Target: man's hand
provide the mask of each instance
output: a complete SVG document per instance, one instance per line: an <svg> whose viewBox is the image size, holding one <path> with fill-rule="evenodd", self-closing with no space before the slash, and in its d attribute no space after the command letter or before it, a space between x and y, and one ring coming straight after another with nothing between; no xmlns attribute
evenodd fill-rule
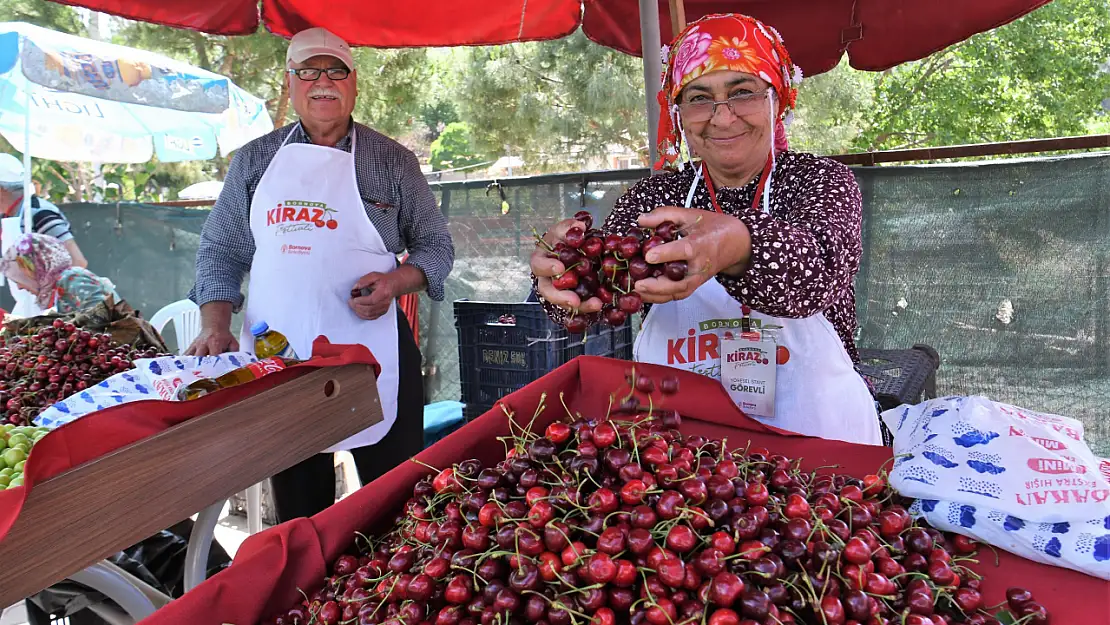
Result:
<svg viewBox="0 0 1110 625"><path fill-rule="evenodd" d="M662 207L640 216L639 225L643 227L654 227L665 221L673 222L684 234L682 238L656 247L648 252L645 258L649 263L666 263L672 261L686 261L688 274L684 280L674 281L664 278L650 278L636 282L636 290L647 303L663 303L687 298L706 281L720 273L739 277L746 267L751 253L751 238L746 225L735 217L705 210L673 207Z"/></svg>
<svg viewBox="0 0 1110 625"><path fill-rule="evenodd" d="M388 312L390 305L398 295L398 291L394 274L395 272L386 273L372 272L360 278L351 291L356 291L363 288L369 288L373 291L369 295L353 297L349 300L349 306L359 318L367 320L374 320Z"/></svg>
<svg viewBox="0 0 1110 625"><path fill-rule="evenodd" d="M239 351L239 342L231 333L229 329L223 328L210 328L203 330L186 351L184 355L198 356L216 355L232 351Z"/></svg>
<svg viewBox="0 0 1110 625"><path fill-rule="evenodd" d="M232 302L213 301L204 304L200 307L202 331L186 351L184 355L195 356L217 355L230 351L236 351L240 348L237 338L230 333L230 325L232 313Z"/></svg>
<svg viewBox="0 0 1110 625"><path fill-rule="evenodd" d="M552 258L546 247L538 243L530 259L530 266L533 273L537 278L537 292L545 301L564 309L584 314L599 312L602 308L602 301L596 297L591 297L584 302L572 291L555 289L551 279L567 270L557 258ZM576 226L585 230L585 223L569 219L558 223L542 238L551 247L564 240L567 230Z"/></svg>

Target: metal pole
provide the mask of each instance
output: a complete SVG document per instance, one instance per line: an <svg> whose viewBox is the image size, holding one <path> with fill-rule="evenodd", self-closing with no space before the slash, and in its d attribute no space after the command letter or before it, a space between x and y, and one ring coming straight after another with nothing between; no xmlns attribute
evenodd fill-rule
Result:
<svg viewBox="0 0 1110 625"><path fill-rule="evenodd" d="M23 155L24 177L23 186L24 192L22 204L22 214L24 218L23 232L28 233L32 232L31 198L34 191L32 181L30 147L31 105L31 97L29 87L25 92L25 115Z"/></svg>
<svg viewBox="0 0 1110 625"><path fill-rule="evenodd" d="M659 9L657 0L639 0L640 25L645 85L645 94L650 164L652 168L658 159L657 146L657 125L660 112L656 97L660 84L662 65L660 54L661 49L660 22Z"/></svg>

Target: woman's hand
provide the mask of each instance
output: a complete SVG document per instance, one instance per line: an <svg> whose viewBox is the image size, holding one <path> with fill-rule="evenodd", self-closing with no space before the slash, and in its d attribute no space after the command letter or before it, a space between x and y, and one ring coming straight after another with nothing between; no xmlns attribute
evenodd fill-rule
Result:
<svg viewBox="0 0 1110 625"><path fill-rule="evenodd" d="M584 302L573 291L556 289L551 280L568 269L556 258L552 258L547 248L563 241L568 230L576 226L586 231L586 224L571 218L558 223L543 236L546 246L538 242L530 260L531 271L537 276L537 292L545 301L564 309L583 314L601 312L602 302L598 297L592 297Z"/></svg>
<svg viewBox="0 0 1110 625"><path fill-rule="evenodd" d="M676 282L665 278L650 278L636 282L636 290L646 303L661 303L685 299L706 281L720 273L737 276L742 274L747 265L751 250L750 234L746 225L737 218L712 211L675 207L662 207L640 216L638 223L642 227L655 227L665 221L671 221L684 237L651 249L644 259L650 263L657 264L684 260L687 264L687 277Z"/></svg>

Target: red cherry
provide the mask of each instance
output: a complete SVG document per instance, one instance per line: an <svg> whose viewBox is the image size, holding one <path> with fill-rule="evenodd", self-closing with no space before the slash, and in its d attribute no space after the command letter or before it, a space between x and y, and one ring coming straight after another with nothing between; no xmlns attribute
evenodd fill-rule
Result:
<svg viewBox="0 0 1110 625"><path fill-rule="evenodd" d="M685 525L675 525L668 533L666 539L667 547L678 553L686 553L693 550L698 545L698 537L690 527Z"/></svg>
<svg viewBox="0 0 1110 625"><path fill-rule="evenodd" d="M788 496L786 505L784 508L784 513L787 518L794 519L806 519L810 518L811 514L810 506L803 496L796 494L792 494Z"/></svg>
<svg viewBox="0 0 1110 625"><path fill-rule="evenodd" d="M584 315L575 315L567 320L564 325L567 331L572 334L583 334L587 329L589 325L589 319Z"/></svg>
<svg viewBox="0 0 1110 625"><path fill-rule="evenodd" d="M561 290L573 290L579 285L579 277L577 273L573 271L565 271L565 272L556 276L552 279L552 283L555 288Z"/></svg>
<svg viewBox="0 0 1110 625"><path fill-rule="evenodd" d="M567 230L566 234L564 236L564 241L568 247L576 250L582 247L585 236L584 230L578 226L574 226Z"/></svg>
<svg viewBox="0 0 1110 625"><path fill-rule="evenodd" d="M623 326L627 319L627 313L619 308L607 308L604 312L604 319L607 325L614 327Z"/></svg>
<svg viewBox="0 0 1110 625"><path fill-rule="evenodd" d="M617 442L617 433L615 428L611 423L605 422L597 425L593 430L592 436L594 444L600 448L606 448L611 446Z"/></svg>
<svg viewBox="0 0 1110 625"><path fill-rule="evenodd" d="M744 583L736 574L729 572L723 572L716 575L710 583L709 590L709 600L716 605L723 607L728 607L732 606L743 591L745 587Z"/></svg>
<svg viewBox="0 0 1110 625"><path fill-rule="evenodd" d="M748 485L744 490L744 496L748 504L752 506L763 506L770 500L770 494L766 486L761 483L755 482Z"/></svg>
<svg viewBox="0 0 1110 625"><path fill-rule="evenodd" d="M586 568L589 576L593 583L606 584L610 582L615 578L618 568L609 555L605 553L596 553L587 560Z"/></svg>

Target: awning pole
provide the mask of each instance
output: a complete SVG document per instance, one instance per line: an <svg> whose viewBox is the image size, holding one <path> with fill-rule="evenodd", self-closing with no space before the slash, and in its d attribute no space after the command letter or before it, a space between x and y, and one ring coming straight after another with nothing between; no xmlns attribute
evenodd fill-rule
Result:
<svg viewBox="0 0 1110 625"><path fill-rule="evenodd" d="M676 36L685 29L687 23L685 15L684 0L669 0L669 7L672 29L672 34Z"/></svg>
<svg viewBox="0 0 1110 625"><path fill-rule="evenodd" d="M640 24L645 86L645 94L650 165L652 168L658 159L657 146L657 136L659 113L659 106L656 98L659 89L662 64L660 57L661 46L659 9L657 0L639 0Z"/></svg>
<svg viewBox="0 0 1110 625"><path fill-rule="evenodd" d="M25 114L23 155L24 177L24 192L21 211L24 218L23 232L30 233L32 229L31 201L34 190L32 180L30 148L31 104L30 90L28 87L25 91Z"/></svg>

